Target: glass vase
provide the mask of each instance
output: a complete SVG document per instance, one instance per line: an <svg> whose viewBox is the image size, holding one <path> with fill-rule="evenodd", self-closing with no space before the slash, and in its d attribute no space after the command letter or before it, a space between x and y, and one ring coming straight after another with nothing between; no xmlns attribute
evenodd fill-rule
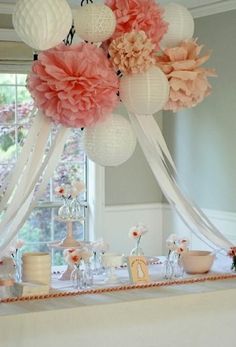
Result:
<svg viewBox="0 0 236 347"><path fill-rule="evenodd" d="M173 262L170 257L169 255L163 264L163 277L166 279L172 279L174 275L174 269Z"/></svg>
<svg viewBox="0 0 236 347"><path fill-rule="evenodd" d="M141 247L140 246L140 238L137 240L136 247L133 248L130 253L131 256L143 256L144 254L144 253Z"/></svg>
<svg viewBox="0 0 236 347"><path fill-rule="evenodd" d="M69 201L68 199L64 199L63 204L59 209L58 211L58 215L61 219L66 220L70 219L70 206Z"/></svg>
<svg viewBox="0 0 236 347"><path fill-rule="evenodd" d="M173 260L173 269L174 277L179 278L183 277L184 273L184 271L182 263L181 255L177 253L174 253Z"/></svg>
<svg viewBox="0 0 236 347"><path fill-rule="evenodd" d="M81 209L81 205L79 201L78 202L77 198L73 198L75 199L72 199L69 205L70 214L70 218L74 220L77 220L81 218L82 216Z"/></svg>
<svg viewBox="0 0 236 347"><path fill-rule="evenodd" d="M75 266L72 272L71 271L71 275L70 277L72 282L73 288L79 290L77 289L82 289L83 287L83 270L81 270L79 266Z"/></svg>
<svg viewBox="0 0 236 347"><path fill-rule="evenodd" d="M83 284L85 288L87 287L91 287L93 284L93 273L90 262L85 262L84 265L84 276L83 280L84 282Z"/></svg>

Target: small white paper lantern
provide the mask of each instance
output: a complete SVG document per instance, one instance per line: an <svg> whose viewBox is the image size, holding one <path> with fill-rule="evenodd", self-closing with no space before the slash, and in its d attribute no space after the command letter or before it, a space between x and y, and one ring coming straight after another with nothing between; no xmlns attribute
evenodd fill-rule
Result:
<svg viewBox="0 0 236 347"><path fill-rule="evenodd" d="M91 127L84 129L83 140L82 139L85 152L89 159L102 166L116 166L120 165L129 159L132 155L135 149L136 145L136 138L134 134L133 130L128 120L127 120L122 116L118 114L112 114L103 122L98 123Z"/></svg>
<svg viewBox="0 0 236 347"><path fill-rule="evenodd" d="M171 3L163 7L165 11L164 14L164 20L169 23L168 31L164 36L160 44L162 49L176 47L181 41L191 39L194 33L194 20L191 14L186 7L175 3Z"/></svg>
<svg viewBox="0 0 236 347"><path fill-rule="evenodd" d="M116 19L114 14L112 10L107 6L99 4L89 4L79 8L74 14L74 23L77 34L83 39L89 42L101 42L106 40L110 38L115 30L116 24Z"/></svg>
<svg viewBox="0 0 236 347"><path fill-rule="evenodd" d="M46 50L57 45L65 39L68 34L72 24L72 12L66 0L18 0L13 15L13 25L18 36L29 46L37 50Z"/></svg>
<svg viewBox="0 0 236 347"><path fill-rule="evenodd" d="M150 115L155 113L161 110L164 106L168 100L169 96L169 83L166 76L159 67L151 67L147 72L138 74L127 75L121 78L120 85L120 97L129 112L142 115Z"/></svg>

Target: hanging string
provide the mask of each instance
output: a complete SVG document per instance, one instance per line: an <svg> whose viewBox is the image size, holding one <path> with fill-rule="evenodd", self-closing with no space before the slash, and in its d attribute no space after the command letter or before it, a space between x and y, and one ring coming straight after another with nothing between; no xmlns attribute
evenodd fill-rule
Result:
<svg viewBox="0 0 236 347"><path fill-rule="evenodd" d="M86 5L87 4L92 3L93 5L93 1L91 0L86 0ZM83 6L85 1L85 0L82 0L81 2L81 6Z"/></svg>

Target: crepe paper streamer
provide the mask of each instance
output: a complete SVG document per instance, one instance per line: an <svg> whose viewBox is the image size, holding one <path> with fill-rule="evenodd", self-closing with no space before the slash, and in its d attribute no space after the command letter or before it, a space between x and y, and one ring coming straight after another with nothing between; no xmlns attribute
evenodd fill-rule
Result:
<svg viewBox="0 0 236 347"><path fill-rule="evenodd" d="M181 191L176 182L169 174L167 170L167 164L160 155L160 150L164 149L159 143L157 137L155 142L151 140L152 136L150 136L153 123L152 117L138 116L130 114L131 123L139 141L139 143L152 170L155 177L168 201L175 209L186 224L190 229L193 232L199 237L203 237L208 240L216 246L220 248L227 249L232 246L232 243L215 227L212 224L199 208L191 204ZM158 127L157 123L155 127Z"/></svg>
<svg viewBox="0 0 236 347"><path fill-rule="evenodd" d="M163 109L169 98L169 83L165 75L160 68L153 66L144 73L140 73L131 75L127 75L121 78L120 85L120 97L122 101L130 113L131 112L143 115L150 115L155 113Z"/></svg>
<svg viewBox="0 0 236 347"><path fill-rule="evenodd" d="M45 158L43 164L41 161L40 169L38 172L37 177L35 177L35 183L30 186L34 188L22 199L18 198L20 202L19 207L14 216L7 224L3 222L4 227L1 226L0 233L0 255L15 236L19 230L24 224L28 218L34 207L36 207L37 201L43 193L48 183L50 177L52 177L54 171L59 161L64 148L65 143L70 133L70 129L61 127L58 132L54 140L50 149ZM40 178L40 183L36 194L34 197L34 192L35 186ZM2 223L7 217L5 213Z"/></svg>
<svg viewBox="0 0 236 347"><path fill-rule="evenodd" d="M18 36L29 46L37 50L47 50L57 45L65 39L69 32L72 24L72 12L66 0L42 0L38 1L32 0L18 0L13 14L13 26Z"/></svg>
<svg viewBox="0 0 236 347"><path fill-rule="evenodd" d="M168 30L164 35L161 41L160 45L162 49L173 47L175 47L180 44L180 42L184 40L188 40L192 38L194 33L194 21L193 17L190 12L187 8L179 4L175 3L170 3L164 6L164 19L168 24Z"/></svg>
<svg viewBox="0 0 236 347"><path fill-rule="evenodd" d="M116 24L116 18L114 14L110 8L104 5L100 4L88 4L77 9L74 13L74 23L76 31L80 38L89 42L95 42L95 43L104 41L110 38L115 30Z"/></svg>
<svg viewBox="0 0 236 347"><path fill-rule="evenodd" d="M111 114L106 121L98 123L95 126L84 129L83 137L82 139L85 152L89 159L102 166L116 166L120 165L126 161L131 157L134 152L136 145L136 138L133 131L129 121L122 116L118 114Z"/></svg>
<svg viewBox="0 0 236 347"><path fill-rule="evenodd" d="M19 178L23 171L28 161L30 156L30 152L31 152L35 144L35 139L38 135L43 121L41 117L42 117L41 112L37 111L31 127L29 131L23 147L19 155L16 163L13 170L6 176L3 182L1 182L0 195L2 198L0 202L0 212L5 208L12 193L16 185L19 180ZM31 119L35 112L35 107L29 116Z"/></svg>

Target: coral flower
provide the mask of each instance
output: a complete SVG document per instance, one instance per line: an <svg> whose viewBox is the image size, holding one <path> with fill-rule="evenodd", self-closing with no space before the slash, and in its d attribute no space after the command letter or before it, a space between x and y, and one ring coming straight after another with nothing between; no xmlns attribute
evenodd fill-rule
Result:
<svg viewBox="0 0 236 347"><path fill-rule="evenodd" d="M105 4L112 9L116 17L117 25L114 33L111 39L115 39L120 36L133 30L139 31L141 30L145 32L148 38L150 38L155 47L157 51L159 48L159 44L162 38L167 31L168 25L163 19L163 14L164 10L153 0L106 0Z"/></svg>
<svg viewBox="0 0 236 347"><path fill-rule="evenodd" d="M46 116L51 118L55 121L69 127L84 127L92 125L101 120L112 112L118 101L117 95L119 82L117 76L102 49L90 44L82 44L68 46L60 45L47 51L41 52L37 61L33 62L32 71L28 79L28 87L33 97L38 108L42 110Z"/></svg>
<svg viewBox="0 0 236 347"><path fill-rule="evenodd" d="M178 47L165 49L163 55L157 56L157 64L163 71L166 75L170 84L170 95L169 100L164 109L167 110L171 110L175 112L183 108L190 108L195 106L211 93L211 86L208 80L208 76L216 76L215 71L214 70L201 67L210 57L210 53L204 55L200 57L200 53L203 47L197 44L196 40L190 40L188 41L183 41Z"/></svg>

